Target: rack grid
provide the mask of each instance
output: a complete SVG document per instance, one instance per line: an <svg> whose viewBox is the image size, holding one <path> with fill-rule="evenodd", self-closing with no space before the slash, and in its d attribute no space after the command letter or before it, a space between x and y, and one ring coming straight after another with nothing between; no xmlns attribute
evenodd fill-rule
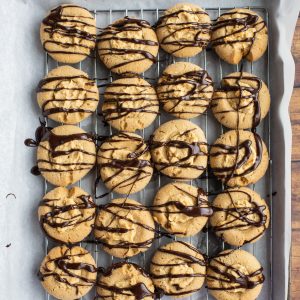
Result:
<svg viewBox="0 0 300 300"><path fill-rule="evenodd" d="M253 244L243 246L242 248L252 253L259 259L263 266L266 279L263 289L258 299L272 299L272 167L271 158L267 175L251 188L257 191L265 199L269 205L271 213L271 220L269 229L262 239ZM220 59L214 52L207 49L196 56L188 59L177 59L160 50L156 62L150 69L141 75L154 85L166 66L177 61L189 61L198 65L207 71L214 81L217 88L223 76L240 69L241 65L230 65ZM91 11L95 18L98 28L103 28L110 24L114 21L127 15L145 19L153 25L165 10L156 8L157 9L129 9L107 10L95 10ZM95 79L98 86L111 82L117 76L108 71L99 61L96 52L94 57L90 57L74 66L88 73L90 77ZM176 238L190 242L202 252L210 256L230 247L210 233L207 226L207 230L192 238ZM190 120L202 128L210 145L215 139L227 130L216 121L209 110L201 116ZM106 135L116 132L109 126L105 126L98 115L103 101L103 87L100 87L100 106L95 114L77 125L88 131L92 131L97 134ZM148 186L142 191L128 197L135 199L146 205L151 203L154 195L159 188L172 180L158 174L152 178ZM262 79L269 87L269 51L257 62L251 63L243 60L243 71L253 73ZM121 260L104 253L99 245L83 242L79 245L88 249L93 255L98 266L104 267ZM140 254L128 260L139 264L147 270L151 256L160 245L170 242L169 238L163 237L154 242L151 248L145 253ZM257 130L265 142L270 154L271 150L271 110L266 119L262 121ZM215 179L210 179L207 175L204 179L192 180L190 184L203 188L206 192L223 189L225 187ZM154 123L147 128L137 133L147 140L152 132L161 124L173 118L161 111ZM93 187L98 172L97 168L76 184L93 195L95 191ZM222 13L236 7L205 8L213 21ZM186 298L193 300L213 299L204 287L200 291ZM52 69L60 65L45 53L45 75ZM261 7L246 7L261 15L268 25L269 21L267 9ZM44 242L45 254L57 244L45 237ZM108 196L97 200L97 204L107 203L114 198L116 193L112 193ZM81 298L85 300L96 298L96 290ZM107 190L101 183L96 192L103 195ZM45 181L44 186L45 193L54 188ZM51 120L47 120L47 125L59 125ZM55 299L45 292L45 299L50 300ZM213 200L210 195L209 200Z"/></svg>

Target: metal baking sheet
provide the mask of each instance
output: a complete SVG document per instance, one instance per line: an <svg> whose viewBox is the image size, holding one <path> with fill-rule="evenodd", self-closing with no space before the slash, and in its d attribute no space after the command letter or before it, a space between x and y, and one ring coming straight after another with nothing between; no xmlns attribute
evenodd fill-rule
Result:
<svg viewBox="0 0 300 300"><path fill-rule="evenodd" d="M41 288L36 275L40 263L46 251L54 245L46 239L40 231L36 211L38 203L44 192L52 187L44 184L42 178L38 179L30 175L29 171L35 160L35 151L31 151L22 145L25 138L32 136L37 125L40 112L36 104L34 89L38 81L43 77L45 72L57 66L56 62L44 54L39 42L38 29L41 20L49 9L58 4L60 1L26 1L16 0L4 5L0 3L3 25L9 29L10 22L9 13L14 10L16 18L11 37L1 34L0 41L8 47L0 49L1 57L8 61L12 61L12 65L3 65L0 70L3 80L2 95L7 97L1 112L1 126L5 139L1 139L1 154L2 164L1 181L0 224L2 231L0 238L0 276L1 280L0 299L33 299L51 299ZM244 71L252 72L270 84L272 99L271 113L257 130L271 150L272 168L275 172L275 176L271 176L271 167L266 177L253 187L264 197L272 208L273 225L259 242L243 247L254 254L261 262L265 270L266 281L259 299L286 299L288 279L288 255L290 244L290 148L291 134L287 108L293 80L293 64L288 51L292 35L285 35L293 28L297 15L294 8L283 1L273 1L273 6L265 7L263 1L239 1L238 7L255 6L254 10L269 20L270 38L269 54L253 64L245 63ZM120 9L118 4L104 0L97 3L90 1L73 1L87 7L96 14L98 27L104 27L116 19L128 15L144 18L153 24L165 8L179 1L125 1ZM238 70L239 66L232 66L220 61L212 51L206 51L189 60L208 70L217 87L223 75ZM211 255L221 250L223 246L212 234L201 233L194 238L185 240L191 242L203 252ZM194 120L206 133L210 144L222 133L222 129L210 112ZM156 189L170 180L162 176L153 178L145 190L129 197L150 205ZM94 78L104 78L110 75L100 63L92 59L88 59L76 65ZM192 1L205 8L213 20L228 7L235 6L234 1L210 1L210 9L205 1ZM164 68L175 60L160 51L160 62L144 74L153 84ZM110 129L103 126L100 118L95 116L79 124L83 129L96 131L100 134L111 134ZM83 243L94 255L98 264L104 267L119 260L107 255L97 246ZM156 241L149 251L129 260L146 266L155 248L170 241L165 238ZM152 126L139 133L147 139L154 129L171 118L163 113ZM220 187L216 180L200 180L190 183L211 191ZM86 190L92 194L95 171L86 177L79 184ZM211 299L204 288L189 299ZM115 194L97 202L105 203L117 195ZM92 299L95 295L94 290L83 299ZM274 198L268 197L274 191L278 192ZM11 196L5 197L9 193L15 193L16 199ZM268 134L272 127L272 137ZM14 287L18 281L18 290Z"/></svg>

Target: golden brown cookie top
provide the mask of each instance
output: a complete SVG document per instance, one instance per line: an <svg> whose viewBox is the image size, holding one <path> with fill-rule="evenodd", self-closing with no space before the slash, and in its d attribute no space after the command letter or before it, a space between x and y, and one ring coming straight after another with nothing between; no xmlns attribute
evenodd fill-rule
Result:
<svg viewBox="0 0 300 300"><path fill-rule="evenodd" d="M87 56L88 56L95 47L96 39L96 23L95 19L87 9L73 4L64 4L52 9L46 17L42 21L40 29L40 36L43 47L55 60L65 63L77 63L83 60Z"/></svg>
<svg viewBox="0 0 300 300"><path fill-rule="evenodd" d="M147 70L155 62L159 47L156 35L151 26L147 21L127 16L116 21L107 27L99 34L98 51L101 61L105 64L107 68L116 73L124 73L128 72L137 73L141 73Z"/></svg>
<svg viewBox="0 0 300 300"><path fill-rule="evenodd" d="M97 272L97 268L94 260L90 253L86 249L76 246L70 248L64 245L51 249L41 264L39 271L39 277L43 286L49 294L59 299L71 300L80 298L89 292L96 282Z"/></svg>
<svg viewBox="0 0 300 300"><path fill-rule="evenodd" d="M136 201L128 198L113 199L109 204L100 206L100 210L95 223L95 232L94 232L96 239L102 243L105 251L114 256L122 258L131 257L147 250L151 245L154 239L155 233L155 227L153 219L148 209Z"/></svg>
<svg viewBox="0 0 300 300"><path fill-rule="evenodd" d="M235 72L224 77L221 82L221 88L215 91L212 100L212 110L215 116L220 123L225 126L232 129L248 129L257 127L268 112L270 107L270 96L269 91L265 83L261 79L254 75L246 72Z"/></svg>
<svg viewBox="0 0 300 300"><path fill-rule="evenodd" d="M240 187L242 188L228 189L219 194L214 200L212 205L214 212L210 219L211 229L226 242L234 246L241 246L247 243L253 243L260 239L269 225L270 219L270 213L266 202L254 191L245 187Z"/></svg>
<svg viewBox="0 0 300 300"><path fill-rule="evenodd" d="M62 187L57 187L46 194L41 202L39 206L38 213L41 226L45 233L52 238L57 241L69 244L70 243L77 243L81 241L90 234L96 215L96 206L91 196L79 187L73 187L69 189Z"/></svg>
<svg viewBox="0 0 300 300"><path fill-rule="evenodd" d="M89 79L88 75L82 71L69 66L60 66L50 71L44 79L40 81L37 91L37 97L38 103L42 110L43 116L54 120L61 123L70 124L75 124L81 122L95 111L97 107L99 99L99 94L97 86L94 80Z"/></svg>
<svg viewBox="0 0 300 300"><path fill-rule="evenodd" d="M262 288L262 285L264 281L263 269L260 264L254 256L248 252L239 249L237 250L226 250L218 254L218 255L211 259L207 268L207 285L210 292L216 299L230 299L237 300L241 299L250 300L256 300Z"/></svg>
<svg viewBox="0 0 300 300"><path fill-rule="evenodd" d="M178 298L187 296L201 289L205 279L206 271L206 262L203 256L195 247L188 243L180 241L167 244L157 249L151 261L150 270L151 277L156 287L163 290L164 294L168 296L172 296Z"/></svg>
<svg viewBox="0 0 300 300"><path fill-rule="evenodd" d="M146 186L149 182L152 176L153 170L151 162L151 158L147 143L138 134L127 132L120 132L106 139L99 148L97 155L101 178L107 187L111 190L123 194L129 194L137 192Z"/></svg>
<svg viewBox="0 0 300 300"><path fill-rule="evenodd" d="M102 113L106 121L115 128L119 130L132 132L146 128L151 124L159 113L159 104L157 98L155 89L146 81L143 78L129 76L127 77L123 77L114 81L110 84L107 87L104 94L104 102L102 108Z"/></svg>
<svg viewBox="0 0 300 300"><path fill-rule="evenodd" d="M210 150L210 161L211 169L215 176L227 185L231 187L240 186L246 186L252 183L256 183L261 177L263 177L268 167L269 158L267 149L262 139L257 133L241 130L231 130L222 135L215 141Z"/></svg>
<svg viewBox="0 0 300 300"><path fill-rule="evenodd" d="M155 197L151 209L155 221L167 231L178 236L192 236L199 232L206 224L208 217L212 215L212 210L207 200L207 196L202 189L180 182L173 182L175 183L170 183L160 188Z"/></svg>
<svg viewBox="0 0 300 300"><path fill-rule="evenodd" d="M155 295L154 286L152 281L149 275L139 266L133 263L120 262L115 264L110 267L101 274L98 280L97 288L97 292L100 297L110 300L116 299L123 300L127 300L144 299L146 300L155 299Z"/></svg>
<svg viewBox="0 0 300 300"><path fill-rule="evenodd" d="M163 72L163 73L159 79L157 86L157 92L159 100L162 104L164 110L179 118L188 119L196 117L205 112L210 103L210 100L213 94L213 83L211 78L208 74L207 71L194 64L187 62L178 62L168 66Z"/></svg>
<svg viewBox="0 0 300 300"><path fill-rule="evenodd" d="M196 5L187 3L179 3L165 11L163 15L159 19L156 25L156 31L160 45L165 51L177 57L190 57L197 54L207 47L210 39L211 31L211 21L209 15L200 7Z"/></svg>

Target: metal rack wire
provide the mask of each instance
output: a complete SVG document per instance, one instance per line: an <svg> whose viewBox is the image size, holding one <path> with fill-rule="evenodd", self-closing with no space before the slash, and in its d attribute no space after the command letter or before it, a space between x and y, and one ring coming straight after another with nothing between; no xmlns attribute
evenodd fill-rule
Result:
<svg viewBox="0 0 300 300"><path fill-rule="evenodd" d="M262 293L258 299L272 299L272 219L270 227L265 236L255 244L242 247L254 254L261 262L265 270L266 280ZM134 10L120 9L118 10L96 10L92 11L98 27L103 28L117 19L127 15L145 19L153 25L164 11L159 9L144 9ZM232 66L222 61L211 51L206 50L195 57L188 60L207 70L214 81L217 86L224 75L239 70L239 65ZM187 240L196 246L204 253L212 255L228 247L206 229L206 233L201 233L197 236ZM98 87L102 82L102 78L106 78L109 83L114 76L102 66L96 57L92 57L75 66L89 74L90 78L95 78ZM191 120L201 127L205 133L209 144L227 130L219 125L209 111L202 116ZM137 199L142 203L148 205L152 202L153 195L159 188L170 180L158 174L143 191L129 197ZM244 70L253 73L269 84L269 53L268 51L260 61L254 63L244 62ZM257 184L251 187L260 193L263 198L268 196L267 201L272 213L272 160L270 158L269 174ZM161 51L158 55L158 62L147 72L143 76L157 80L164 68L172 62L186 60L173 58ZM87 248L93 255L98 266L106 267L119 260L104 253L97 244L89 244L82 242L82 246ZM93 131L97 134L112 134L114 129L105 127L100 120L97 114L78 125L87 131ZM150 250L131 259L130 261L138 263L147 269L150 258L156 248L170 240L161 238L154 242ZM271 148L271 112L256 131L263 137L270 152ZM204 180L194 181L190 183L202 187L206 192L216 189L224 189L224 186L213 179L209 179L207 175ZM138 133L146 139L162 123L172 119L169 115L162 113L152 125ZM90 174L77 184L93 195L93 183L97 175L98 170L94 170L94 174ZM211 19L215 19L224 12L233 8L229 7L220 8L206 8L206 12L210 15ZM203 287L199 292L188 298L197 300L208 299L213 299ZM45 60L45 74L58 65L46 53ZM268 13L264 7L246 7L260 14L268 24ZM44 244L45 252L52 248L55 244L45 237ZM97 204L108 202L114 197L113 192L105 198L99 200ZM96 292L92 292L80 299L94 299ZM49 191L51 187L45 180L45 193ZM106 191L102 184L98 189L98 194ZM45 300L55 299L45 293ZM103 94L103 88L100 88L100 95ZM101 96L100 103L104 102Z"/></svg>

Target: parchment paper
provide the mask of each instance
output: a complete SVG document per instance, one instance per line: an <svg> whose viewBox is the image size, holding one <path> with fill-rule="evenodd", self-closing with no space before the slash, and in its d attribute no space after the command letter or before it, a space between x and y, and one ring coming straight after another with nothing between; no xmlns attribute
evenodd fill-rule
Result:
<svg viewBox="0 0 300 300"><path fill-rule="evenodd" d="M32 176L29 172L35 161L35 151L26 148L23 142L25 138L32 137L37 126L40 112L36 103L35 90L36 84L44 76L44 54L39 39L39 25L46 12L51 8L63 2L54 0L0 0L0 131L0 273L0 300L22 300L43 299L44 294L35 274L44 255L43 242L44 238L39 226L36 214L37 205L43 192L43 179ZM274 277L273 288L273 299L281 300L287 299L288 287L288 272L291 230L290 224L291 196L290 188L291 128L288 113L288 107L294 79L294 64L290 51L293 32L299 9L300 1L265 1L270 10L271 65L271 78L273 142L272 152L274 173L273 184L277 194L273 204L274 233L273 238L273 273ZM145 0L138 1L122 0L122 8L166 8L179 1ZM264 1L202 1L191 1L204 7L227 6L263 5ZM113 9L119 7L120 1L107 0L97 1L71 1L91 9ZM10 193L15 193L16 199L12 195L5 197Z"/></svg>

